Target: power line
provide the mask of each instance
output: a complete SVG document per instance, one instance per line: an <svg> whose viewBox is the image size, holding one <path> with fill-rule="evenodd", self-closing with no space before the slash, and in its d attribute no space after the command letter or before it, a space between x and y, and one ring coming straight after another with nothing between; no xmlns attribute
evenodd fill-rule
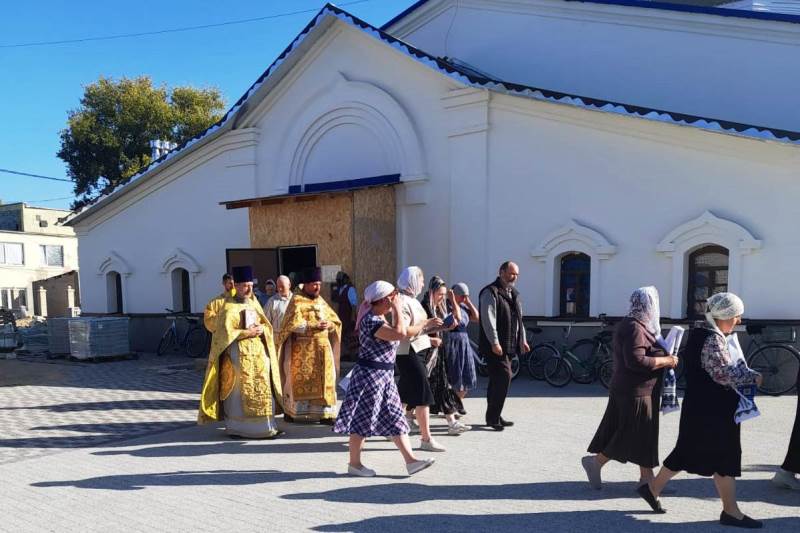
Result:
<svg viewBox="0 0 800 533"><path fill-rule="evenodd" d="M67 200L72 200L76 197L72 196L69 196L71 197L52 198L48 199L30 200L25 200L19 203L41 203L58 201Z"/></svg>
<svg viewBox="0 0 800 533"><path fill-rule="evenodd" d="M73 180L63 178L59 178L41 175L24 172L0 168L0 173L5 173L23 176L63 182L73 183Z"/></svg>
<svg viewBox="0 0 800 533"><path fill-rule="evenodd" d="M184 32L218 27L248 23L280 18L319 11L319 7L314 9L309 9L251 18L234 20L217 23L150 31L102 36L90 37L52 41L43 41L23 43L5 44L0 44L0 48L18 48L44 46L111 40L156 35L179 32ZM346 6L373 1L374 0L357 0L340 4L342 6Z"/></svg>

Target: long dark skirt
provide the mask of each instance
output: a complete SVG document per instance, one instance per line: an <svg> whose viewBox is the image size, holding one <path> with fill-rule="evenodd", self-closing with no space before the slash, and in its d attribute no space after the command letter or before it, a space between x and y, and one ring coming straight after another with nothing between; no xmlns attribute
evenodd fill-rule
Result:
<svg viewBox="0 0 800 533"><path fill-rule="evenodd" d="M439 350L429 378L429 382L434 398L434 402L431 408L431 414L441 413L446 415L450 415L463 408L462 402L450 385L448 378L447 359L442 351Z"/></svg>
<svg viewBox="0 0 800 533"><path fill-rule="evenodd" d="M427 376L427 372L424 361L428 350L425 350L418 354L412 351L407 355L398 355L396 359L396 363L399 374L398 390L401 401L409 408L434 404L434 397Z"/></svg>
<svg viewBox="0 0 800 533"><path fill-rule="evenodd" d="M605 413L588 450L591 453L601 453L608 458L624 463L630 462L646 468L652 468L658 466L659 415L661 394L660 387L656 386L651 396L638 397L611 391Z"/></svg>
<svg viewBox="0 0 800 533"><path fill-rule="evenodd" d="M686 395L682 404L678 438L675 448L664 460L664 466L673 471L682 471L706 477L716 474L724 476L737 477L741 475L741 454L740 427L733 419L738 403L738 397L733 390L728 394L727 405L722 402L711 406L704 396L692 394L691 387L687 387Z"/></svg>

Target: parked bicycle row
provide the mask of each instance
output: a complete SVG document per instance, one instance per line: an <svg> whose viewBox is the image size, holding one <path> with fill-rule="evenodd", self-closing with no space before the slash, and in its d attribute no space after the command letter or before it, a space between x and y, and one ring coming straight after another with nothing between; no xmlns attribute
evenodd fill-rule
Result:
<svg viewBox="0 0 800 533"><path fill-rule="evenodd" d="M585 338L569 343L574 324L563 326L561 342L551 341L535 342L544 331L536 326L526 328L530 352L511 357L512 380L524 373L533 380L544 381L555 387L563 387L574 381L580 384L589 384L599 381L605 388L609 388L614 367L611 342L613 335L610 322L601 314L602 329L590 338ZM796 329L790 325L746 325L749 342L745 351L745 358L749 367L764 375L763 384L757 389L764 394L778 396L792 391L795 386L795 377L800 367L800 351L793 345L796 340ZM675 370L678 388L682 390L685 386L685 372L682 355L686 346L681 346L678 354L680 362ZM477 354L476 365L478 373L484 377L488 375L484 357Z"/></svg>

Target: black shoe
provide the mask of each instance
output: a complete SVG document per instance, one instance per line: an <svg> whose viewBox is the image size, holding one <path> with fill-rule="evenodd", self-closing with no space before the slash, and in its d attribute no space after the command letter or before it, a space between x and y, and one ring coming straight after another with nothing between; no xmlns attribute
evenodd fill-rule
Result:
<svg viewBox="0 0 800 533"><path fill-rule="evenodd" d="M720 517L720 524L724 526L728 526L751 529L758 529L763 527L763 523L744 515L742 519L737 519L731 515L723 511L722 510Z"/></svg>
<svg viewBox="0 0 800 533"><path fill-rule="evenodd" d="M650 489L648 484L643 484L635 490L649 505L653 511L660 514L664 514L666 511L661 505L660 501L653 495Z"/></svg>
<svg viewBox="0 0 800 533"><path fill-rule="evenodd" d="M293 423L295 422L294 418L287 414L284 414L283 418L284 422L289 423Z"/></svg>
<svg viewBox="0 0 800 533"><path fill-rule="evenodd" d="M487 422L487 424L486 425L496 431L503 431L506 427L500 423L494 423L494 424Z"/></svg>
<svg viewBox="0 0 800 533"><path fill-rule="evenodd" d="M331 418L324 418L320 419L319 424L323 425L332 426L335 424L335 419Z"/></svg>
<svg viewBox="0 0 800 533"><path fill-rule="evenodd" d="M501 417L500 418L500 424L505 427L510 427L514 426L514 422L506 420Z"/></svg>

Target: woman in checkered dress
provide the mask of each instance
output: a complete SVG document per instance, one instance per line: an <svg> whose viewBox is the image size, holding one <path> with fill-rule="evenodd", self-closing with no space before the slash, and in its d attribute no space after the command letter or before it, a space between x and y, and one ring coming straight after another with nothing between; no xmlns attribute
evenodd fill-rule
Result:
<svg viewBox="0 0 800 533"><path fill-rule="evenodd" d="M349 434L350 460L347 471L353 476L374 477L375 471L365 467L361 462L361 449L366 438L370 436L389 436L403 455L409 476L431 465L434 460L419 460L413 455L408 437L409 429L394 379L394 365L399 341L407 337L407 325L400 308L400 303L395 288L387 282L377 281L365 289L365 300L360 309L356 323L360 342L359 359L352 373L346 394L333 429L336 433ZM390 312L397 318L394 326L387 323L383 316Z"/></svg>

